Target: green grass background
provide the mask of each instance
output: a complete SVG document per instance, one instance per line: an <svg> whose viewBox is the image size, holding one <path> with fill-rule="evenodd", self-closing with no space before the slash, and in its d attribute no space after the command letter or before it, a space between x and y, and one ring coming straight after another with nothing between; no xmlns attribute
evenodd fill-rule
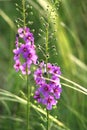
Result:
<svg viewBox="0 0 87 130"><path fill-rule="evenodd" d="M21 17L20 13L16 10L15 3L17 3L21 6L21 0L0 0L0 130L26 130L26 101L24 93L26 94L26 80L20 76L20 73L16 73L13 67L14 62L13 59L13 55L12 50L14 49L15 35L17 30L15 20L19 17ZM58 10L55 11L53 15L58 14L58 16L56 20L56 24L51 24L51 30L49 31L57 30L54 36L57 40L52 42L49 46L54 45L56 46L56 50L57 56L53 55L52 48L50 54L50 61L57 64L61 67L62 75L63 76L82 86L83 89L87 87L87 0L63 0L59 5ZM58 103L56 108L55 108L49 113L52 115L50 121L50 130L87 130L87 90L85 90L85 94L80 91L78 91L71 88L77 88L77 85L71 85L70 82L61 79L61 83L63 83L62 87L63 91L60 99ZM41 16L45 17L45 11L48 4L51 8L53 6L50 2L50 0L27 0L27 4L32 5L33 16L30 15L28 9L29 18L28 16L28 21L33 20L33 25L28 26L32 29L35 29L34 35L35 37L35 43L37 47L39 45L43 46L43 38L46 36L40 37L38 35L40 27L43 30L43 24L41 21ZM30 118L31 128L33 130L45 130L46 128L46 114L43 106L38 106L34 101L31 95L31 101L32 101ZM32 92L36 89L31 76L30 81L31 81L29 85L32 86ZM40 59L43 59L43 55L36 47ZM68 84L67 88L64 84ZM52 20L49 22L52 23Z"/></svg>

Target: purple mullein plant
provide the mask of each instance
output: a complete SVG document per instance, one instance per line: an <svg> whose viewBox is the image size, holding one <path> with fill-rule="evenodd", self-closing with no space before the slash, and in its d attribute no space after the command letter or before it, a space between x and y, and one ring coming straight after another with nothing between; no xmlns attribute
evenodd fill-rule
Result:
<svg viewBox="0 0 87 130"><path fill-rule="evenodd" d="M21 18L17 18L19 19L18 22L18 26L22 26L19 28L18 28L16 36L15 45L15 49L13 50L14 56L14 62L15 60L14 69L17 71L15 72L21 71L22 74L26 76L26 80L27 94L27 105L26 110L27 114L26 112L27 116L26 115L27 119L27 130L31 129L30 128L30 103L31 91L31 87L29 85L29 75L31 72L31 66L32 64L36 65L38 57L37 58L36 52L36 48L34 44L34 37L32 32L31 34L30 28L26 27L28 25L27 23L26 14L27 10L26 5L26 0L21 0L22 6L22 8L19 8L21 7L17 5L17 7L21 13Z"/></svg>
<svg viewBox="0 0 87 130"><path fill-rule="evenodd" d="M15 62L14 67L16 71L20 71L19 70L23 73L21 74L24 74L25 76L26 72L29 74L30 74L30 68L31 64L36 64L37 59L38 57L37 58L34 42L34 38L32 33L31 33L29 28L25 27L24 28L20 28L19 27L18 32L16 36L16 40L15 43L16 49L13 50L14 56L14 60ZM22 42L24 43L20 43L20 40L24 41ZM26 70L27 68L27 71Z"/></svg>
<svg viewBox="0 0 87 130"><path fill-rule="evenodd" d="M28 87L28 75L31 73L30 68L32 64L35 64L36 65L38 57L37 58L36 51L34 43L34 37L32 33L31 33L29 28L27 27L22 27L24 28L20 27L22 28L18 28L18 31L16 35L15 47L17 47L13 50L14 56L14 62L15 60L14 69L17 71L15 72L22 71L20 72L24 75L26 75L27 79L26 77L27 81L26 79L27 83L26 81L27 85L27 130L29 130L29 118L30 114L29 116L30 110L30 104L29 106L30 100L30 93L31 89L32 88Z"/></svg>
<svg viewBox="0 0 87 130"><path fill-rule="evenodd" d="M47 106L45 107L49 110L50 110L53 108L51 107L57 104L57 99L61 98L60 97L60 95L62 91L59 77L57 76L56 75L56 74L60 75L61 74L60 67L50 64L52 63L47 63L47 67L46 64L42 63L44 64L40 63L39 67L34 73L34 79L38 87L39 85L39 87L36 91L34 97L34 99L36 99L38 103L41 103ZM49 82L47 82L48 78L47 79L45 75L44 77L44 73L47 73L49 76L50 77Z"/></svg>

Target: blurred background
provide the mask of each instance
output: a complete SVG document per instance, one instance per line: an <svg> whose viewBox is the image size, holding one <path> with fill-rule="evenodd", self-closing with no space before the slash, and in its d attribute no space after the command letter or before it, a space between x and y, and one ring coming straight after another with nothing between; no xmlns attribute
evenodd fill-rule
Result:
<svg viewBox="0 0 87 130"><path fill-rule="evenodd" d="M49 45L50 49L50 56L49 61L57 64L61 67L62 75L63 76L77 83L87 89L87 0L64 0L57 2L56 6L53 6L53 0L26 0L30 7L27 12L28 16L27 21L33 21L33 24L27 25L33 30L34 28L35 43L36 47L40 60L44 59L42 54L38 48L38 44L44 48L44 41L45 33L42 38L38 34L40 33L40 29L44 30L43 24L45 24L41 21L41 17L46 18L45 12L47 11L47 6L54 7L55 9L52 17L56 16L55 24L52 23L54 19L51 19L50 23L51 29L49 30L53 35L53 31L56 31ZM0 130L24 130L26 127L26 105L21 103L17 103L14 98L11 102L10 100L9 93L6 96L4 90L6 90L6 92L10 92L22 98L24 98L20 91L26 92L26 87L25 89L26 84L25 82L18 73L16 73L13 67L14 62L13 59L13 52L12 52L15 47L15 37L17 30L17 18L21 18L20 11L16 10L16 2L21 8L21 0L0 0ZM52 119L50 125L50 130L87 130L87 99L86 94L77 91L68 87L62 86L63 91L61 97L58 104L57 108L53 109L51 113L54 118L56 115L56 120L61 122L64 126L63 128L60 123L58 124ZM41 126L47 124L39 117L41 116L44 120L45 116L42 114L37 110L37 112L33 107L31 114L31 120L32 130L42 130L46 129ZM54 45L56 48L54 50L50 47ZM67 82L62 79L61 80L62 84ZM34 85L31 79L31 85L35 86ZM34 102L32 97L32 101L34 105ZM48 9L49 14L50 9ZM33 16L32 14L33 11Z"/></svg>

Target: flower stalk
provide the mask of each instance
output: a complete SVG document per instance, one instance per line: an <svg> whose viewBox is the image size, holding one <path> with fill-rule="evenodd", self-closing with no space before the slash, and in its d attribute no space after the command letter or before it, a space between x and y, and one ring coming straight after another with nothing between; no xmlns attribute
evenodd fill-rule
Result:
<svg viewBox="0 0 87 130"><path fill-rule="evenodd" d="M23 18L24 28L26 25L26 16L25 11L26 9L25 4L25 0L22 0L23 12Z"/></svg>
<svg viewBox="0 0 87 130"><path fill-rule="evenodd" d="M27 68L26 71L27 81L27 130L29 130L29 122L30 110L30 87L28 85L29 84L28 75Z"/></svg>
<svg viewBox="0 0 87 130"><path fill-rule="evenodd" d="M47 130L49 130L49 110L47 108Z"/></svg>
<svg viewBox="0 0 87 130"><path fill-rule="evenodd" d="M47 54L48 56L48 36L49 38L48 33L49 27L49 23L47 23L46 27L47 25L46 30L46 45L45 43L46 49L46 71L48 71L47 68L48 58ZM49 130L49 110L47 108L47 130ZM49 78L48 72L47 74L47 78Z"/></svg>
<svg viewBox="0 0 87 130"><path fill-rule="evenodd" d="M30 108L30 87L28 85L28 65L26 63L26 72L27 82L26 80L27 84L26 82L27 90L27 130L29 130L29 122ZM23 10L23 26L25 27L26 26L26 22L25 9L26 9L25 4L25 0L22 0Z"/></svg>

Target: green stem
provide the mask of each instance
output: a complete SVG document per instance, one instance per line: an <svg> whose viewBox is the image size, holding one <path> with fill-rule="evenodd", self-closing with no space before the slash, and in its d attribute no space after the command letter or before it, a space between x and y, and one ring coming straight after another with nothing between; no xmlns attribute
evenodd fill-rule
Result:
<svg viewBox="0 0 87 130"><path fill-rule="evenodd" d="M47 23L46 34L46 69L47 69L48 57L47 58L48 52L48 29L49 25Z"/></svg>
<svg viewBox="0 0 87 130"><path fill-rule="evenodd" d="M49 31L48 32L49 28L49 23L47 24L46 33L46 70L47 72L47 67L48 59L47 54L48 56L48 39L49 35L48 37L49 33L48 35ZM49 111L47 109L47 130L49 130ZM49 78L49 75L47 73L47 78Z"/></svg>
<svg viewBox="0 0 87 130"><path fill-rule="evenodd" d="M47 110L47 130L49 130L49 110Z"/></svg>
<svg viewBox="0 0 87 130"><path fill-rule="evenodd" d="M25 0L22 0L23 12L23 20L24 24L23 22L25 28L26 24L26 20L25 9Z"/></svg>
<svg viewBox="0 0 87 130"><path fill-rule="evenodd" d="M30 125L30 118L29 120L30 114L30 90L31 92L30 88L31 89L29 85L28 87L29 82L28 75L28 68L26 64L26 72L27 82L26 86L27 84L27 130L29 130L30 126L29 123ZM25 0L22 0L23 12L23 27L27 26L26 25L26 16L25 11L26 9Z"/></svg>
<svg viewBox="0 0 87 130"><path fill-rule="evenodd" d="M28 73L27 75L27 130L29 130L29 122L30 118L29 120L30 114L30 87L28 86L29 82L28 77Z"/></svg>

